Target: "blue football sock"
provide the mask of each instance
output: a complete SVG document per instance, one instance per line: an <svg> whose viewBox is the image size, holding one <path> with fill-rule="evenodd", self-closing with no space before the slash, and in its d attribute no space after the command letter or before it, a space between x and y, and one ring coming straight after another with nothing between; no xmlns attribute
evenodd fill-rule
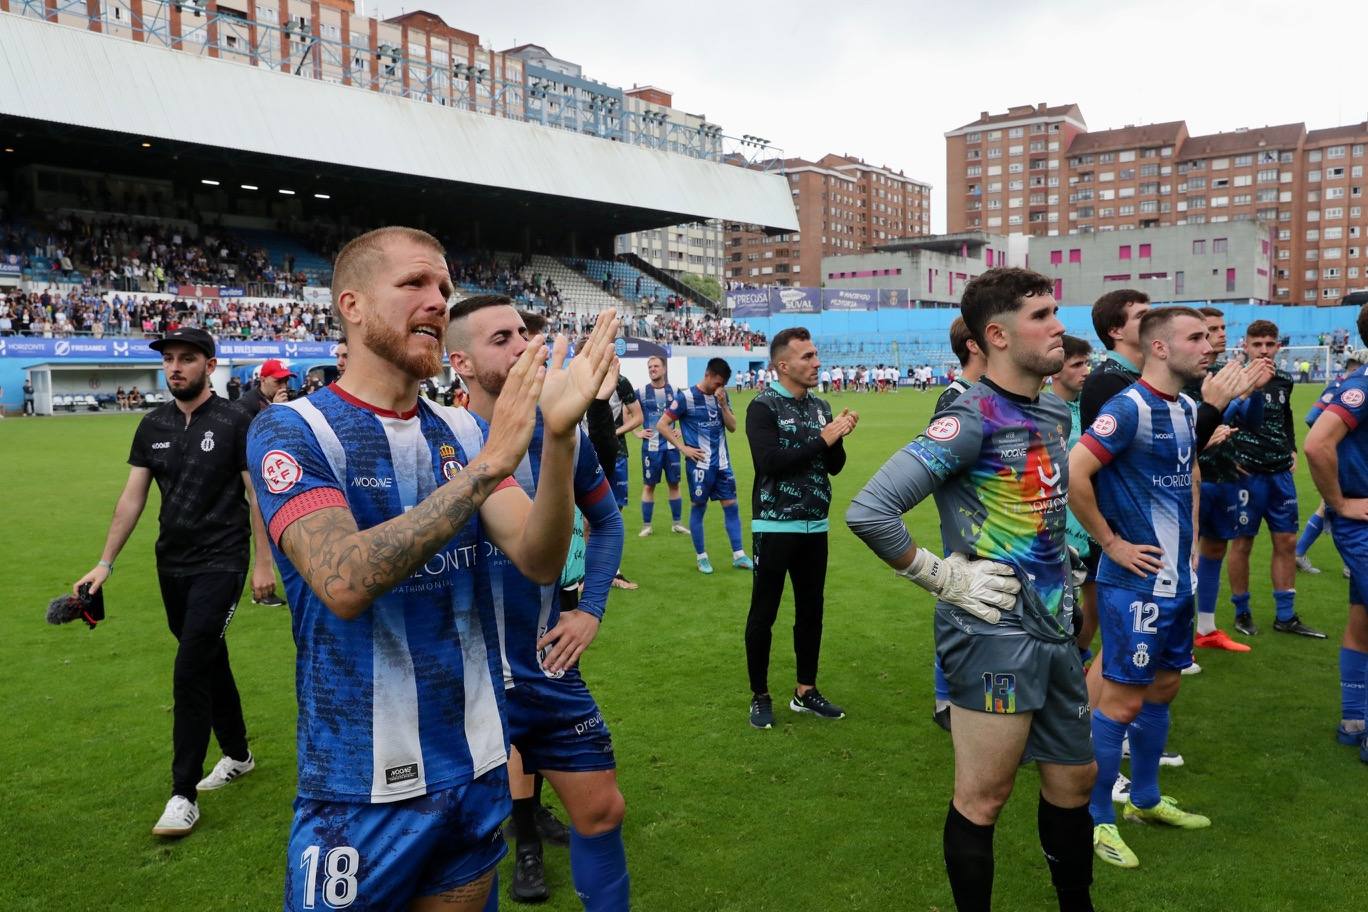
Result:
<svg viewBox="0 0 1368 912"><path fill-rule="evenodd" d="M707 503L705 501L692 503L689 520L690 533L696 554L702 554L706 552L704 533L704 519Z"/></svg>
<svg viewBox="0 0 1368 912"><path fill-rule="evenodd" d="M1318 514L1313 514L1307 522L1298 540L1296 547L1296 555L1300 557L1304 556L1323 530L1323 517Z"/></svg>
<svg viewBox="0 0 1368 912"><path fill-rule="evenodd" d="M1289 621L1295 616L1294 602L1295 598L1295 590L1274 590L1273 594L1275 603L1276 619L1280 621Z"/></svg>
<svg viewBox="0 0 1368 912"><path fill-rule="evenodd" d="M1221 570L1223 559L1219 558L1212 559L1199 554L1197 570L1198 579L1197 606L1198 612L1204 614L1214 614L1221 584Z"/></svg>
<svg viewBox="0 0 1368 912"><path fill-rule="evenodd" d="M742 527L739 512L739 504L734 503L723 507L724 515L724 524L733 552L741 551L743 547L742 538Z"/></svg>
<svg viewBox="0 0 1368 912"><path fill-rule="evenodd" d="M1341 646L1339 659L1341 686L1342 720L1346 721L1365 720L1365 701L1368 696L1368 653L1362 652Z"/></svg>
<svg viewBox="0 0 1368 912"><path fill-rule="evenodd" d="M1167 742L1170 725L1169 705L1145 702L1136 718L1129 727L1129 738L1131 753L1131 802L1138 808L1149 808L1158 804L1160 799L1158 778L1161 755Z"/></svg>
<svg viewBox="0 0 1368 912"><path fill-rule="evenodd" d="M644 525L650 525L652 521L654 502L650 501L642 500L641 505L641 511Z"/></svg>
<svg viewBox="0 0 1368 912"><path fill-rule="evenodd" d="M673 523L679 523L682 515L682 499L678 497L669 499L669 504Z"/></svg>
<svg viewBox="0 0 1368 912"><path fill-rule="evenodd" d="M570 858L573 884L586 912L627 912L629 905L629 878L621 826L610 831L593 837L584 837L572 828L570 835Z"/></svg>
<svg viewBox="0 0 1368 912"><path fill-rule="evenodd" d="M939 702L948 702L950 698L948 682L944 674L939 656L936 656L934 662L934 685L935 699Z"/></svg>
<svg viewBox="0 0 1368 912"><path fill-rule="evenodd" d="M1089 806L1094 825L1114 824L1116 820L1112 799L1112 791L1120 770L1122 742L1126 735L1127 726L1111 719L1098 710L1092 712L1092 730L1098 771Z"/></svg>
<svg viewBox="0 0 1368 912"><path fill-rule="evenodd" d="M1250 614L1250 594L1248 592L1240 594L1231 594L1231 601L1235 608L1235 612L1237 616Z"/></svg>

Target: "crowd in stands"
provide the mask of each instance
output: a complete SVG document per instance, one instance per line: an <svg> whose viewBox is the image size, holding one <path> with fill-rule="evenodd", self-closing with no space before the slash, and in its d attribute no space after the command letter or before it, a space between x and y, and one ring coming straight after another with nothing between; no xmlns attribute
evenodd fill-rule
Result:
<svg viewBox="0 0 1368 912"><path fill-rule="evenodd" d="M501 293L513 298L519 307L532 307L550 316L561 312L565 304L553 279L529 270L529 262L526 258L502 262L491 253L481 253L466 258L452 259L450 264L453 282L468 289L477 289Z"/></svg>
<svg viewBox="0 0 1368 912"><path fill-rule="evenodd" d="M84 333L93 336L156 336L182 326L200 326L220 337L253 340L323 341L339 337L329 303L267 302L241 298L190 300L126 296L119 293L101 294L89 289L62 294L52 289L39 292L0 294L0 335L63 337Z"/></svg>
<svg viewBox="0 0 1368 912"><path fill-rule="evenodd" d="M748 325L706 315L700 318L658 317L650 323L645 337L664 344L698 346L741 346L750 348L761 347L767 344L766 336L762 333L751 331Z"/></svg>
<svg viewBox="0 0 1368 912"><path fill-rule="evenodd" d="M187 225L128 219L93 220L64 214L45 227L10 224L0 228L0 251L17 254L22 268L42 268L59 281L74 280L91 289L167 293L169 286L194 285L238 287L253 286L256 294L298 298L304 283L304 276L295 272L292 259L273 265L264 249L249 247L229 232L212 228L191 229Z"/></svg>

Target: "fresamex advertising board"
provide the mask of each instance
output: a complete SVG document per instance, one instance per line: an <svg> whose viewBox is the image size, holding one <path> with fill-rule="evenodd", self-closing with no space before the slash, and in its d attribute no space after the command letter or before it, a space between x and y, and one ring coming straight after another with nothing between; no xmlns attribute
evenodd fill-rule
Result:
<svg viewBox="0 0 1368 912"><path fill-rule="evenodd" d="M813 288L783 287L773 289L771 303L771 314L815 314L821 312L821 289Z"/></svg>
<svg viewBox="0 0 1368 912"><path fill-rule="evenodd" d="M875 311L879 308L879 291L875 289L822 289L822 311L868 312Z"/></svg>
<svg viewBox="0 0 1368 912"><path fill-rule="evenodd" d="M57 338L7 336L0 338L0 357L56 359L122 359L160 361L162 356L148 346L150 339L94 339L87 337ZM329 359L336 356L336 342L243 341L219 340L216 347L219 358L312 358Z"/></svg>
<svg viewBox="0 0 1368 912"><path fill-rule="evenodd" d="M727 304L734 318L762 317L770 315L771 309L771 289L749 289L728 291L726 294Z"/></svg>

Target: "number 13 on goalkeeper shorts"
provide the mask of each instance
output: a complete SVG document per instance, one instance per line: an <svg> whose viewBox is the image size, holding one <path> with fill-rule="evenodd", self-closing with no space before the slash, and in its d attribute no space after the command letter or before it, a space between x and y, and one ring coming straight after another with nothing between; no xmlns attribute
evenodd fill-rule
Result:
<svg viewBox="0 0 1368 912"><path fill-rule="evenodd" d="M357 897L357 876L359 872L359 852L352 846L337 846L328 850L323 862L322 899L327 908L340 909L351 905ZM318 887L320 847L312 844L301 854L300 867L306 871L303 908L315 908L315 898Z"/></svg>
<svg viewBox="0 0 1368 912"><path fill-rule="evenodd" d="M984 712L1007 714L1012 714L1016 712L1015 686L1015 675L1009 673L997 674L989 672L983 674L984 690Z"/></svg>

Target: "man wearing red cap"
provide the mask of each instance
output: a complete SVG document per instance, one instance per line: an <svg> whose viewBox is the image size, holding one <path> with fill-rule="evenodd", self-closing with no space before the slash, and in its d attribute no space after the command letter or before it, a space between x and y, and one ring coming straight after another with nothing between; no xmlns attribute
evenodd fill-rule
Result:
<svg viewBox="0 0 1368 912"><path fill-rule="evenodd" d="M288 401L289 379L297 376L278 359L271 359L264 362L261 366L257 383L253 389L238 400L238 404L254 417L271 403Z"/></svg>
<svg viewBox="0 0 1368 912"><path fill-rule="evenodd" d="M234 404L254 417L272 403L288 401L288 380L296 375L277 359L269 359L261 365L258 382L239 399ZM270 592L259 597L254 591L253 604L271 607L279 607L287 605L272 585Z"/></svg>

